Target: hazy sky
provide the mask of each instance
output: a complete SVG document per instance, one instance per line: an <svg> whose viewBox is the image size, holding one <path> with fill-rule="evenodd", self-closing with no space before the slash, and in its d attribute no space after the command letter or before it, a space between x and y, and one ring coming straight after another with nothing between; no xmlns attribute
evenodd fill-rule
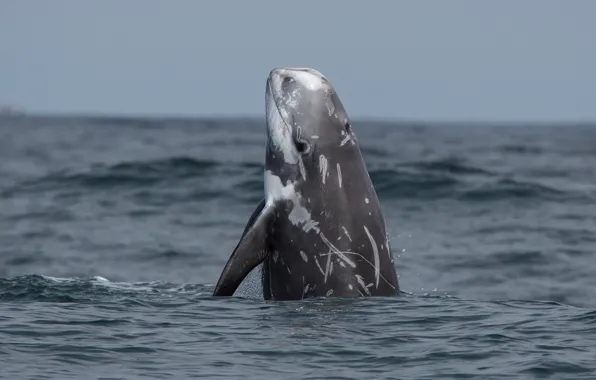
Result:
<svg viewBox="0 0 596 380"><path fill-rule="evenodd" d="M320 70L333 82L350 116L431 120L596 120L596 0L405 1L391 0L350 1L188 0L0 0L0 103L12 103L29 111L52 112L183 115L264 115L265 80L271 68L281 66L309 66Z"/></svg>

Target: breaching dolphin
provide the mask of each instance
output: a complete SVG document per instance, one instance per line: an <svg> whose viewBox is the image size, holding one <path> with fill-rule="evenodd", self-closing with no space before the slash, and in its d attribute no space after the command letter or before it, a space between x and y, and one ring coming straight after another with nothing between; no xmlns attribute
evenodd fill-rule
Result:
<svg viewBox="0 0 596 380"><path fill-rule="evenodd" d="M400 290L384 219L377 196L358 145L357 139L347 114L333 86L319 71L308 68L279 68L271 71L266 83L266 108L267 136L264 178L265 196L251 216L239 242L226 264L214 289L213 296L232 296L248 273L262 263L263 298L278 300L297 300L310 297L331 296L345 297L398 295Z"/></svg>

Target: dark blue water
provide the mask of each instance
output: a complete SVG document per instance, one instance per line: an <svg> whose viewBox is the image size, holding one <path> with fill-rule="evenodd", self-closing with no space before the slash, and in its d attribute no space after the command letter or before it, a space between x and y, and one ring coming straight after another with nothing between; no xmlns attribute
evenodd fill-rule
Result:
<svg viewBox="0 0 596 380"><path fill-rule="evenodd" d="M260 297L258 283L252 275L234 298L211 299L213 285L263 192L262 169L265 132L262 120L157 120L69 118L0 118L0 379L198 378L305 379L596 379L596 126L433 126L355 121L354 127L386 217L403 295L395 299L316 299L298 302L265 302Z"/></svg>

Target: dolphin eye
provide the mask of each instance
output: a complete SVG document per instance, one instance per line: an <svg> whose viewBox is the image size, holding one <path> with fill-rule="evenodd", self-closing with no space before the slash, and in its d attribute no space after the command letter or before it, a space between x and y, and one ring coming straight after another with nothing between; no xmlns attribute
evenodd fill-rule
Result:
<svg viewBox="0 0 596 380"><path fill-rule="evenodd" d="M348 120L347 122L346 120L345 125L346 132L351 133L351 125Z"/></svg>
<svg viewBox="0 0 596 380"><path fill-rule="evenodd" d="M310 149L310 145L306 141L302 140L297 140L295 143L296 148L298 152L299 153L303 155L309 153Z"/></svg>
<svg viewBox="0 0 596 380"><path fill-rule="evenodd" d="M301 138L301 130L300 126L296 126L296 134L294 138L294 142L296 149L297 150L299 154L304 155L310 152L310 144L306 141Z"/></svg>

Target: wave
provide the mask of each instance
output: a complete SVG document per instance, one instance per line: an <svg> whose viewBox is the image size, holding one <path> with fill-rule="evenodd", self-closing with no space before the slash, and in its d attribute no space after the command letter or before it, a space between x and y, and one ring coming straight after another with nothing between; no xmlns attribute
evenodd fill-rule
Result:
<svg viewBox="0 0 596 380"><path fill-rule="evenodd" d="M446 157L448 158L425 161L406 162L397 165L397 167L414 169L422 172L439 173L446 173L458 175L478 175L493 176L497 173L467 164L463 159L456 157Z"/></svg>
<svg viewBox="0 0 596 380"><path fill-rule="evenodd" d="M389 169L378 169L370 172L371 178L380 197L388 199L440 199L451 198L459 201L482 202L518 199L555 200L562 200L581 197L586 195L556 188L537 182L512 178L478 168L441 161L437 162L408 163Z"/></svg>
<svg viewBox="0 0 596 380"><path fill-rule="evenodd" d="M178 201L227 197L241 201L256 202L263 196L263 165L258 162L228 162L179 156L154 160L125 162L112 165L94 165L83 171L61 171L17 183L0 192L0 197L9 197L21 192L63 191L67 193L102 190L134 189L134 198L143 203L155 204L170 203ZM586 197L541 183L539 178L520 179L472 165L457 157L423 161L403 162L391 165L383 165L377 162L371 162L369 174L380 197L388 199L439 199L452 198L460 201L481 202L509 199L562 200L575 197Z"/></svg>
<svg viewBox="0 0 596 380"><path fill-rule="evenodd" d="M17 191L35 191L40 190L44 191L69 187L98 188L109 188L135 186L149 186L177 179L199 178L204 177L208 178L217 174L224 174L235 175L260 172L262 170L260 164L246 163L226 163L210 160L203 160L187 157L173 157L162 159L145 161L125 162L112 165L95 165L84 171L59 171L37 178L24 181L3 192L6 193L13 193Z"/></svg>
<svg viewBox="0 0 596 380"><path fill-rule="evenodd" d="M538 183L527 181L516 180L508 178L500 178L463 191L459 194L458 198L462 200L475 201L484 201L510 199L526 199L549 200L566 199L575 195L571 193Z"/></svg>
<svg viewBox="0 0 596 380"><path fill-rule="evenodd" d="M81 303L112 299L134 299L142 296L143 300L150 301L151 296L162 298L167 294L169 299L173 293L178 295L182 298L190 296L199 297L212 296L209 287L205 285L189 284L182 285L164 282L142 282L138 283L112 282L100 276L88 278L59 278L35 274L7 278L0 278L0 301L74 302Z"/></svg>

